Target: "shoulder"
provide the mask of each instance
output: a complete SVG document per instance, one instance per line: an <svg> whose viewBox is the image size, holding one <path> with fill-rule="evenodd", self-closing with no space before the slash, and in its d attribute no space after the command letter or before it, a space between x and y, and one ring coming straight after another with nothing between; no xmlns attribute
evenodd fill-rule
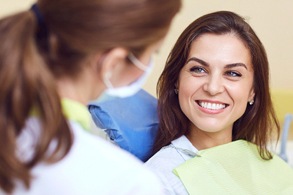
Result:
<svg viewBox="0 0 293 195"><path fill-rule="evenodd" d="M190 154L193 153L195 154L197 151L185 136L182 136L174 140L168 145L162 148L148 160L145 164L149 167L156 169L160 169L161 170L174 168L192 157Z"/></svg>
<svg viewBox="0 0 293 195"><path fill-rule="evenodd" d="M173 169L175 168L184 162L184 160L172 145L169 145L164 147L147 161L145 164L145 166L154 172L160 180L161 184L162 183L165 194L175 195L176 194L185 194L183 193L178 193L178 189L180 191L182 188L184 193L185 190L183 185L177 176L173 173Z"/></svg>
<svg viewBox="0 0 293 195"><path fill-rule="evenodd" d="M93 177L93 179L102 178L105 183L108 182L114 185L119 185L121 189L122 182L125 186L138 185L141 181L143 187L147 183L154 184L150 181L156 181L155 177L148 169L144 167L142 162L135 157L129 153L121 149L113 144L91 134L82 129L82 131L72 124L75 129L74 137L74 145L71 152L68 156L68 159L72 157L71 161L83 161L79 163L81 163L88 167L92 168L91 172L89 175ZM84 159L88 159L85 163ZM101 176L103 177L97 177L97 175Z"/></svg>
<svg viewBox="0 0 293 195"><path fill-rule="evenodd" d="M72 130L74 138L73 146L68 154L61 160L53 164L39 163L32 171L34 178L31 187L29 191L19 188L20 192L19 194L41 194L45 195L58 194L69 194L73 195L84 194L129 194L133 192L136 194L161 194L161 187L156 176L152 173L138 160L136 158L110 143L102 139L87 132L76 123L69 122ZM49 191L44 191L44 189L53 189Z"/></svg>
<svg viewBox="0 0 293 195"><path fill-rule="evenodd" d="M189 154L197 151L188 140L185 136L182 136L177 139L172 141L170 145L164 147L148 160L145 164L145 166L152 170L159 178L163 186L165 193L170 195L177 194L181 194L183 195L188 194L184 186L180 180L173 172L174 169L192 157Z"/></svg>
<svg viewBox="0 0 293 195"><path fill-rule="evenodd" d="M88 173L84 174L84 177L89 181L95 181L95 188L102 189L106 191L100 194L127 194L131 193L140 194L160 194L161 187L157 177L146 168L143 165L141 161L140 161L132 155L116 146L85 131L77 131L75 134L75 144L71 151L75 153L77 160L81 158L80 154L87 154L81 159L88 159L88 161L83 163L85 167L91 167ZM83 171L82 166L80 171Z"/></svg>
<svg viewBox="0 0 293 195"><path fill-rule="evenodd" d="M161 173L165 175L167 175L171 174L173 169L181 164L185 161L182 157L181 155L172 144L169 145L164 147L150 158L145 164L145 166L151 169L157 173Z"/></svg>

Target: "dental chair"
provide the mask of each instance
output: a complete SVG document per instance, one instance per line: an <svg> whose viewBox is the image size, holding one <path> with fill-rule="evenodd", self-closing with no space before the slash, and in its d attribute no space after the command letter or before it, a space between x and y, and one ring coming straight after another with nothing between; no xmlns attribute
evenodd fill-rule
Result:
<svg viewBox="0 0 293 195"><path fill-rule="evenodd" d="M282 130L281 132L280 147L279 155L284 161L288 162L287 149L287 144L289 140L293 142L293 127L292 123L293 119L293 90L287 89L274 89L271 91L273 103L276 111L277 116L280 122Z"/></svg>
<svg viewBox="0 0 293 195"><path fill-rule="evenodd" d="M107 97L103 100L92 102L88 105L88 107L95 125L104 131L110 140L121 148L127 151L139 159L144 162L150 157L154 140L158 127L157 104L157 99L142 89L131 97L123 98L119 98Z"/></svg>

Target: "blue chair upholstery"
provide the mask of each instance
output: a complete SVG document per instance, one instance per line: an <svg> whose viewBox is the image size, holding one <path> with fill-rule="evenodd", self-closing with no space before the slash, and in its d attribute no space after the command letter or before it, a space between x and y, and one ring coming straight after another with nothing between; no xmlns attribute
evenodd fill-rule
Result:
<svg viewBox="0 0 293 195"><path fill-rule="evenodd" d="M273 103L275 108L277 117L281 124L282 129L280 143L280 149L279 156L288 163L287 151L287 147L286 146L288 141L293 139L293 125L291 125L293 118L293 90L291 89L272 89L271 91Z"/></svg>
<svg viewBox="0 0 293 195"><path fill-rule="evenodd" d="M106 101L96 102L90 103L88 107L94 122L99 128L103 129L114 142L123 149L129 152L144 162L150 157L152 147L158 126L157 107L157 99L142 89L133 96L125 98L113 98Z"/></svg>
<svg viewBox="0 0 293 195"><path fill-rule="evenodd" d="M287 143L289 134L290 126L291 123L293 119L293 114L287 114L285 117L285 119L282 130L280 146L280 151L279 155L284 161L288 162L287 151Z"/></svg>

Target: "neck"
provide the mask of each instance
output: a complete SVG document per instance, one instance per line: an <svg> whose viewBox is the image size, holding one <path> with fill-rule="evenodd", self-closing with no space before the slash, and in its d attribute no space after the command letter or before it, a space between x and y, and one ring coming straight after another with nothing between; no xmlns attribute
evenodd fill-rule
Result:
<svg viewBox="0 0 293 195"><path fill-rule="evenodd" d="M58 91L61 98L67 98L81 103L85 105L87 104L89 100L88 95L81 89L83 88L77 87L77 84L67 79L61 79L57 82L58 87Z"/></svg>
<svg viewBox="0 0 293 195"><path fill-rule="evenodd" d="M67 98L81 103L85 105L86 105L92 100L96 99L97 97L101 92L97 92L99 84L89 79L78 80L74 80L69 78L62 78L57 81L58 91L59 94L61 98Z"/></svg>
<svg viewBox="0 0 293 195"><path fill-rule="evenodd" d="M195 147L199 150L207 149L213 147L231 142L232 140L232 130L225 130L218 132L208 132L197 129L192 129L189 134L186 135L186 136Z"/></svg>

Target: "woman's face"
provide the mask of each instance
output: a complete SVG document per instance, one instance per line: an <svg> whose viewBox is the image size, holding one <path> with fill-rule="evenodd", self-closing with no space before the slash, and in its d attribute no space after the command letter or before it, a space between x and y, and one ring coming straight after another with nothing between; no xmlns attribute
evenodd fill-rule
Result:
<svg viewBox="0 0 293 195"><path fill-rule="evenodd" d="M247 102L253 100L254 95L253 84L253 68L250 53L242 41L233 34L229 33L224 35L208 34L200 35L191 45L190 51L186 63L179 73L178 88L179 104L184 114L188 117L192 124L192 131L197 131L205 134L214 135L221 133L224 136L232 137L232 131L233 123L242 116L245 111L247 106Z"/></svg>

